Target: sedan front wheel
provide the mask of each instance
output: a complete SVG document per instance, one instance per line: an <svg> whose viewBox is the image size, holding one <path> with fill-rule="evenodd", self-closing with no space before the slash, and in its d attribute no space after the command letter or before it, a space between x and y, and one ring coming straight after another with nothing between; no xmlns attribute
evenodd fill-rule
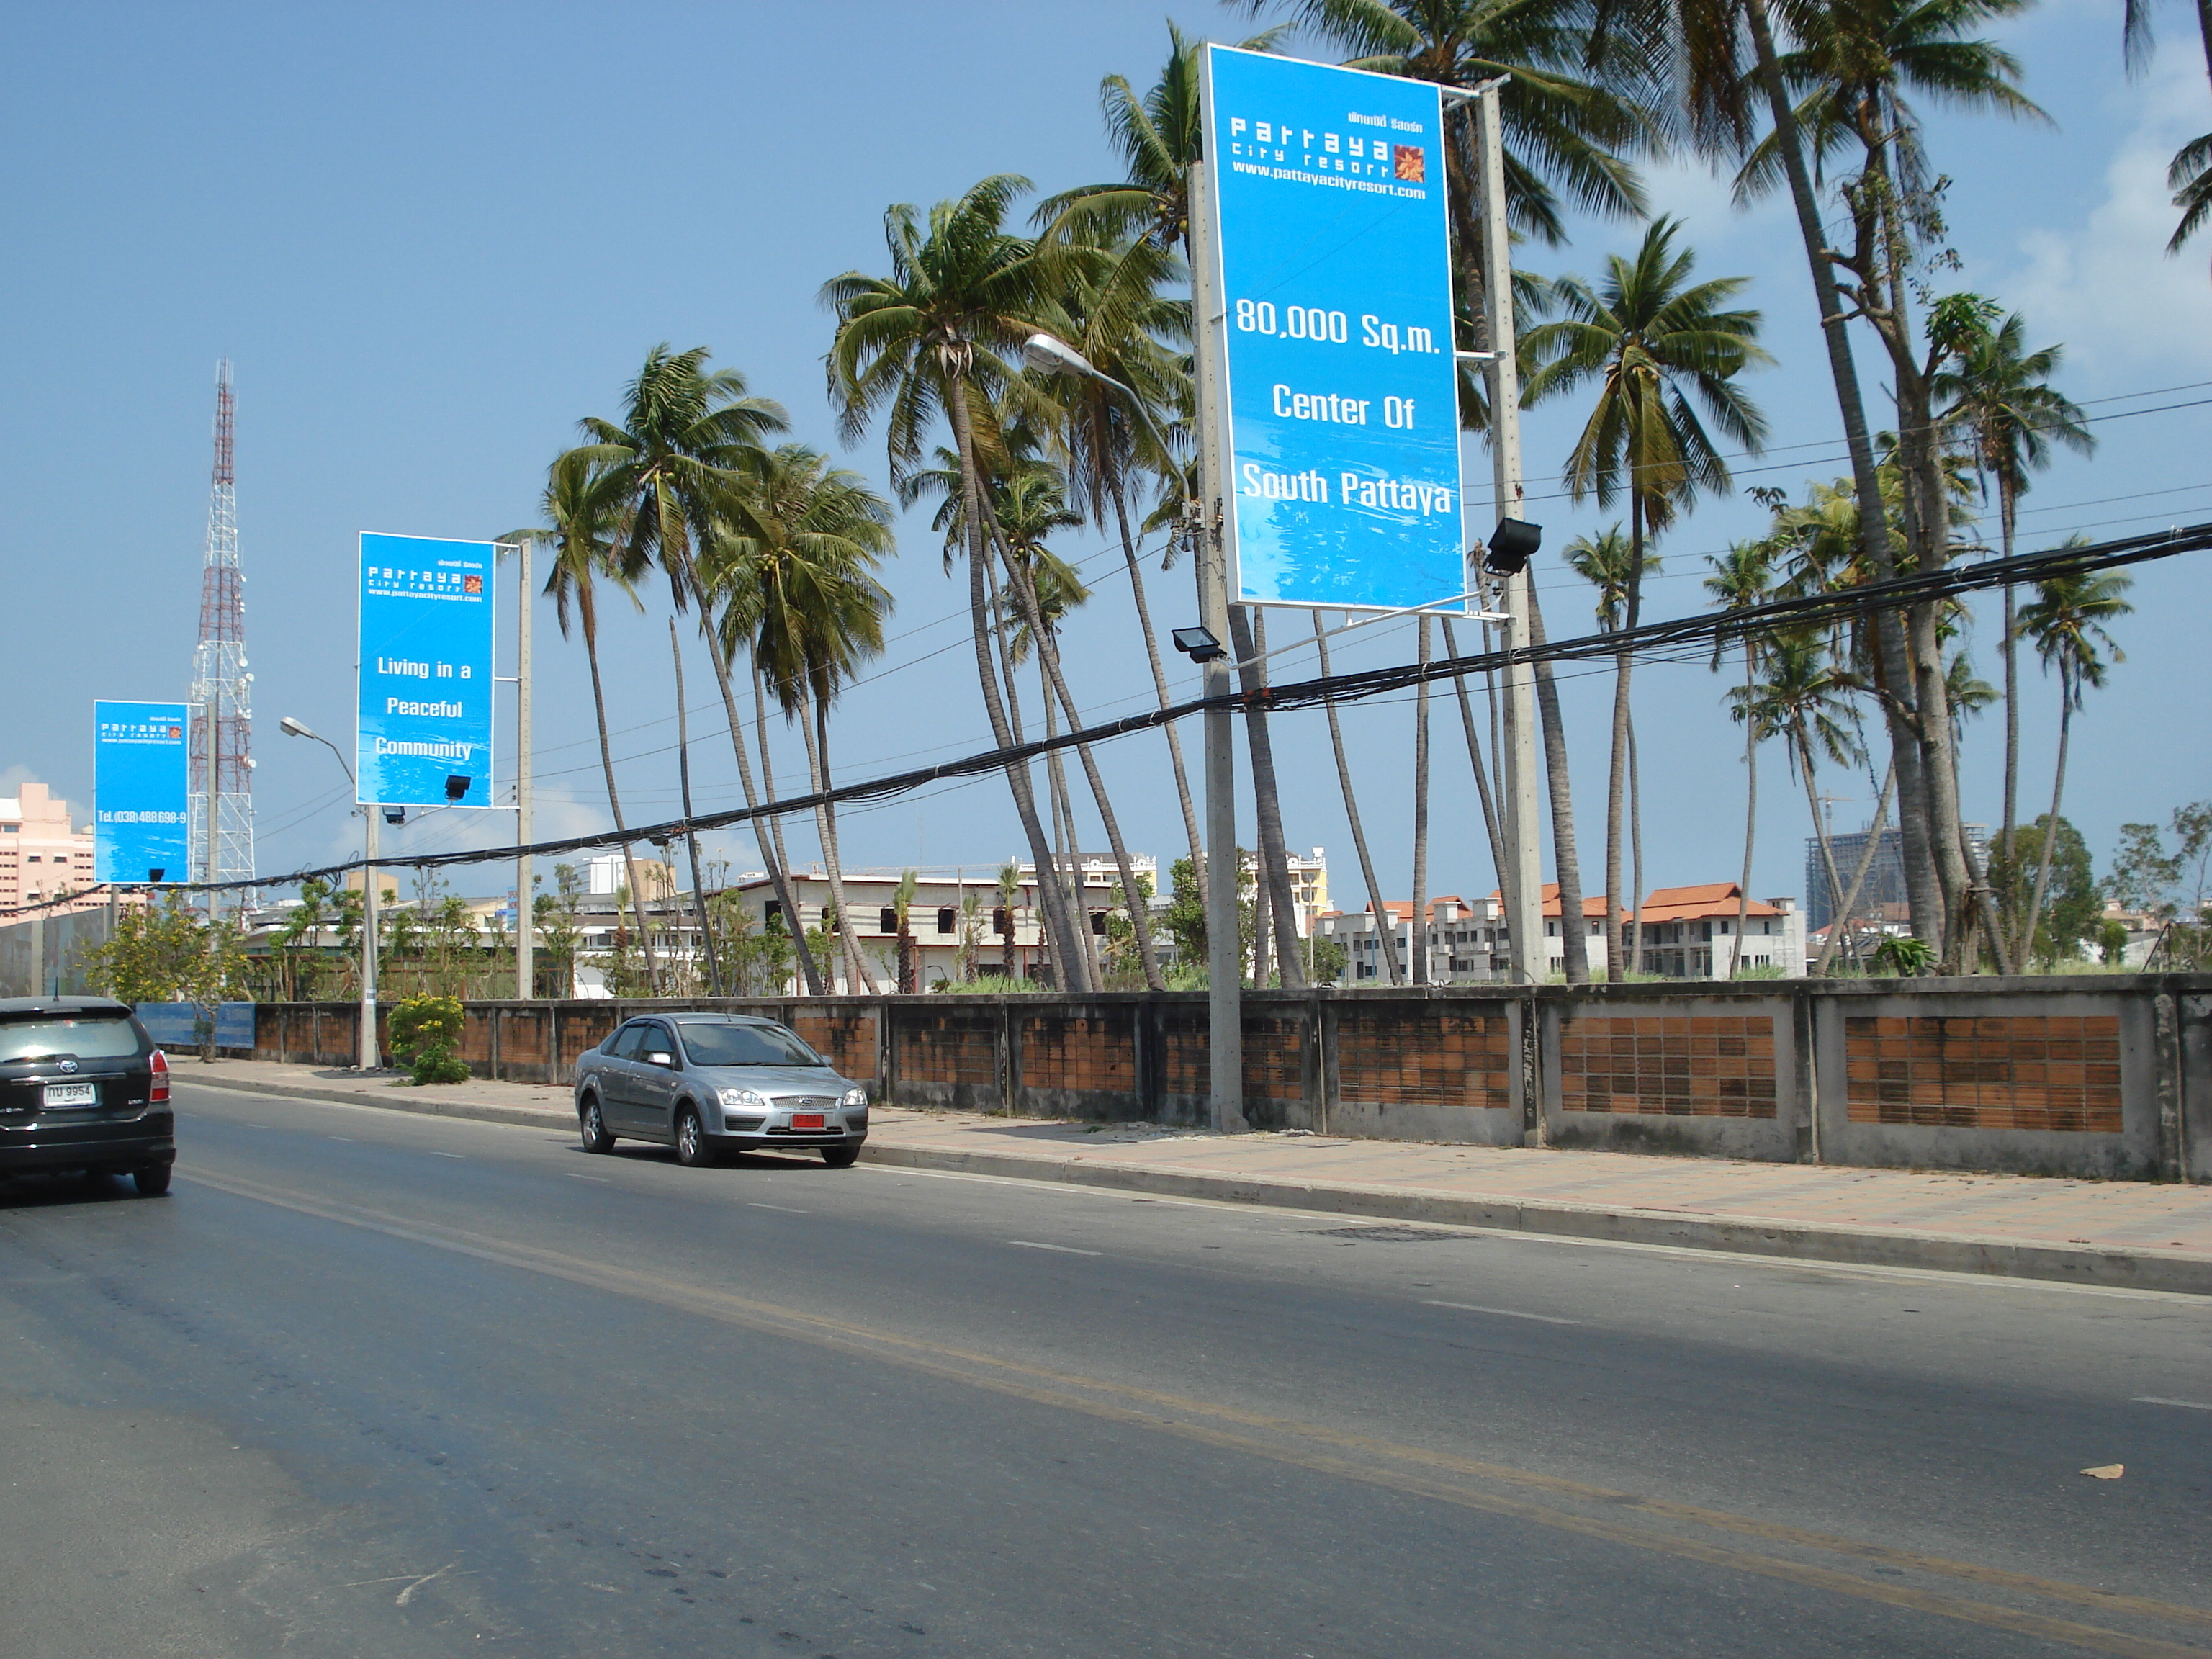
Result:
<svg viewBox="0 0 2212 1659"><path fill-rule="evenodd" d="M594 1096L587 1096L580 1115L580 1132L582 1148L588 1152L603 1153L610 1152L617 1139L605 1128L599 1099Z"/></svg>

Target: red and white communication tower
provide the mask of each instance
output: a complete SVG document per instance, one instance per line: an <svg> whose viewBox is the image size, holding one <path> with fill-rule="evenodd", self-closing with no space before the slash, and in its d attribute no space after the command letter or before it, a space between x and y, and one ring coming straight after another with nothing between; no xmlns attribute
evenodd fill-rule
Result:
<svg viewBox="0 0 2212 1659"><path fill-rule="evenodd" d="M251 750L251 680L246 653L243 583L237 541L234 460L234 405L230 362L218 363L212 484L204 565L202 603L189 699L193 712L191 739L192 867L196 878L209 881L250 880L255 873ZM242 907L248 895L240 890L210 896L210 909Z"/></svg>

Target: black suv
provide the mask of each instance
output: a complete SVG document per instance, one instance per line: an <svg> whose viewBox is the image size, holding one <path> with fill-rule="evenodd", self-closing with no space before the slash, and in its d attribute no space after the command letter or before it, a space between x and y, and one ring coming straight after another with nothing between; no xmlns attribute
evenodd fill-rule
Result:
<svg viewBox="0 0 2212 1659"><path fill-rule="evenodd" d="M56 1169L131 1174L141 1195L155 1196L167 1191L175 1154L168 1064L128 1005L98 998L0 999L0 1177Z"/></svg>

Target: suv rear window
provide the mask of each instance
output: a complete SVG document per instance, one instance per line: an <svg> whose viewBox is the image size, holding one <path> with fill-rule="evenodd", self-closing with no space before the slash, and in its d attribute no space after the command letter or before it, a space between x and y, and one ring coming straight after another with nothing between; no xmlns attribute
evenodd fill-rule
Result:
<svg viewBox="0 0 2212 1659"><path fill-rule="evenodd" d="M88 1014L78 1018L52 1017L0 1023L0 1062L69 1055L106 1058L138 1055L141 1050L139 1037L130 1018L118 1015Z"/></svg>

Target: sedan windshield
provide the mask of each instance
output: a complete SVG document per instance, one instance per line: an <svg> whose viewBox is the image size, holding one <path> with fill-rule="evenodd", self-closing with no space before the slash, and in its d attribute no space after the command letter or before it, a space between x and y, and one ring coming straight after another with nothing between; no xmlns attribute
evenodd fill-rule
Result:
<svg viewBox="0 0 2212 1659"><path fill-rule="evenodd" d="M27 1020L0 1022L0 1062L65 1055L85 1057L136 1056L140 1051L139 1038L130 1020L119 1016L89 1015L82 1018L52 1017Z"/></svg>
<svg viewBox="0 0 2212 1659"><path fill-rule="evenodd" d="M678 1025L690 1063L703 1066L821 1066L828 1064L793 1033L779 1026L682 1022Z"/></svg>

